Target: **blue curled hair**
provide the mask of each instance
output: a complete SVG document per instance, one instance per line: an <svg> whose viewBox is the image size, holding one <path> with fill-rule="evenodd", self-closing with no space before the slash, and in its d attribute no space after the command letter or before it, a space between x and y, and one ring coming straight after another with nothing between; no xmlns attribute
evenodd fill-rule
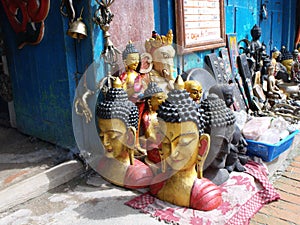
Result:
<svg viewBox="0 0 300 225"><path fill-rule="evenodd" d="M166 101L160 105L157 114L158 118L166 122L177 123L189 121L193 122L197 125L199 132L200 136L204 131L204 118L201 116L205 114L202 109L189 97L189 93L185 90L171 90L168 94Z"/></svg>
<svg viewBox="0 0 300 225"><path fill-rule="evenodd" d="M105 101L101 102L96 105L96 114L98 118L105 119L119 119L123 121L127 128L131 126L136 128L137 130L138 126L138 110L135 104L128 100L128 96L124 89L118 88L110 88L106 95Z"/></svg>

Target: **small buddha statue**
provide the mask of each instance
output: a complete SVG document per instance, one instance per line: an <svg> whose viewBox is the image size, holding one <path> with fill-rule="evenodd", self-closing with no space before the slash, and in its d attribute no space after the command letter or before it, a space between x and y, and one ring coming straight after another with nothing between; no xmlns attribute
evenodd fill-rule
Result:
<svg viewBox="0 0 300 225"><path fill-rule="evenodd" d="M290 77L285 66L281 63L282 57L282 55L280 51L275 47L274 47L272 51L272 56L271 63L274 68L274 75L277 80L283 80L285 82L290 82ZM268 74L267 72L266 74Z"/></svg>
<svg viewBox="0 0 300 225"><path fill-rule="evenodd" d="M157 117L157 111L159 107L165 100L167 96L159 86L154 82L150 82L150 83L144 93L145 107L143 114L142 112L141 130L140 134L144 134L145 139L146 141L146 145L145 149L147 150L147 156L145 160L147 164L155 164L161 161L159 153L159 146L161 143L161 138L162 140L161 134L159 131L159 125Z"/></svg>
<svg viewBox="0 0 300 225"><path fill-rule="evenodd" d="M274 66L273 68L272 64L269 64L267 68L268 75L267 82L267 92L268 90L267 96L272 99L285 99L286 97L283 93L283 92L277 85L277 81L274 75Z"/></svg>
<svg viewBox="0 0 300 225"><path fill-rule="evenodd" d="M202 86L198 81L194 80L188 80L184 82L184 87L186 91L190 94L190 96L193 100L194 101L199 104L202 96Z"/></svg>
<svg viewBox="0 0 300 225"><path fill-rule="evenodd" d="M104 156L100 160L97 171L103 178L116 185L128 188L143 188L148 186L153 176L151 169L146 165L140 161L134 158L134 151L136 143L136 131L138 124L138 110L134 103L128 100L128 94L121 88L122 84L118 77L113 83L113 87L109 89L106 95L105 101L98 103L96 107L97 123L99 130L100 139L103 146Z"/></svg>
<svg viewBox="0 0 300 225"><path fill-rule="evenodd" d="M170 91L166 100L157 110L161 131L164 135L162 142L162 148L160 153L162 161L162 173L155 176L150 187L150 192L158 198L176 205L206 211L215 209L221 204L222 200L221 192L220 188L207 179L202 177L202 167L209 149L210 140L208 135L203 133L203 119L201 115L203 113L194 101L189 97L189 93L184 90L184 84L181 78L177 78L175 89Z"/></svg>
<svg viewBox="0 0 300 225"><path fill-rule="evenodd" d="M293 62L291 68L291 75L293 79L293 81L298 82L296 83L300 83L300 67L299 52L296 48L293 52Z"/></svg>
<svg viewBox="0 0 300 225"><path fill-rule="evenodd" d="M140 61L140 57L139 52L135 47L131 41L129 41L125 49L122 53L122 57L125 67L125 72L123 72L120 76L120 78L123 84L123 89L126 90L130 100L135 103L142 97L144 91L147 87L149 82L150 82L149 78L147 74L141 74L137 71Z"/></svg>
<svg viewBox="0 0 300 225"><path fill-rule="evenodd" d="M282 65L284 65L286 69L288 74L289 74L289 80L292 80L291 73L291 69L293 61L293 57L292 53L287 50L285 46L282 46L281 51L282 56L281 61Z"/></svg>
<svg viewBox="0 0 300 225"><path fill-rule="evenodd" d="M155 82L166 92L170 91L173 87L174 81L173 75L174 69L173 70L174 64L175 50L172 45L173 43L173 33L170 29L166 35L160 35L155 32L150 39L146 39L145 46L146 52L152 56L153 62L153 68L149 73L151 81Z"/></svg>
<svg viewBox="0 0 300 225"><path fill-rule="evenodd" d="M209 134L211 138L210 150L204 164L204 176L210 180L217 185L224 183L229 177L229 172L225 167L227 157L230 152L230 145L232 141L235 129L235 123L236 119L232 111L226 106L224 101L217 96L217 95L212 93L208 95L207 99L203 100L201 104L201 107L204 111L207 118L205 128L205 132Z"/></svg>

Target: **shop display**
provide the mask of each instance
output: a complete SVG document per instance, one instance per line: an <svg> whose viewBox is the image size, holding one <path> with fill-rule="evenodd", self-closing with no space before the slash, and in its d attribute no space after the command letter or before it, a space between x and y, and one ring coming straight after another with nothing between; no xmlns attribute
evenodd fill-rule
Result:
<svg viewBox="0 0 300 225"><path fill-rule="evenodd" d="M130 40L121 54L125 69L113 75L110 73L116 64L119 51L110 43L109 36L105 36L105 45L102 54L107 67L107 74L103 80L114 85L108 85L108 91L100 90L99 101L96 107L96 122L101 142L101 151L105 152L98 162L97 171L103 178L116 185L127 188L147 188L153 197L180 207L185 207L202 211L210 211L218 208L223 202L221 186L228 181L232 172L245 172L251 157L257 155L247 148L252 145L251 140L261 143L270 141L268 134L278 134L271 144L276 145L284 140L284 145L289 148L290 132L284 137L285 132L277 130L281 126L278 120L274 126L270 128L271 121L282 111L272 111L271 106L275 109L277 104L287 104L293 93L283 89L276 80L274 66L280 61L278 57L271 59L266 54L264 46L260 41L261 29L256 25L251 29L252 40L247 42L251 51L246 54L239 54L235 34L228 35L228 48L222 50L219 58L215 53L207 54L205 59L213 74L201 68L196 68L182 75L175 75L174 68L175 50L173 46L173 34L171 29L165 36L153 31L150 38L145 41L145 52L139 52L132 41ZM96 23L107 33L112 16L109 6L113 1L99 7L95 16ZM280 150L271 156L271 160L286 148L280 146ZM104 20L101 16L106 11L108 20ZM249 121L249 116L255 119ZM254 121L264 121L262 124Z"/></svg>

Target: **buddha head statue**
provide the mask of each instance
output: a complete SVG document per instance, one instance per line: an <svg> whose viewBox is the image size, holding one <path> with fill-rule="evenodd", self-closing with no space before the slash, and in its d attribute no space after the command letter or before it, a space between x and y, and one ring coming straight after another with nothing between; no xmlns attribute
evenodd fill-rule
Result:
<svg viewBox="0 0 300 225"><path fill-rule="evenodd" d="M161 104L165 101L166 97L167 97L163 90L158 86L156 82L150 82L147 88L144 93L144 99L145 99L150 110L156 112Z"/></svg>
<svg viewBox="0 0 300 225"><path fill-rule="evenodd" d="M133 164L133 150L135 146L136 135L136 131L138 123L138 110L134 103L128 100L128 96L126 92L121 88L121 81L117 77L112 86L106 94L105 101L99 103L96 107L96 113L98 121L99 135L107 158L113 158L126 164Z"/></svg>
<svg viewBox="0 0 300 225"><path fill-rule="evenodd" d="M252 28L250 32L251 32L251 35L254 41L256 40L260 40L259 39L261 36L261 29L256 23Z"/></svg>
<svg viewBox="0 0 300 225"><path fill-rule="evenodd" d="M230 144L232 140L235 129L235 117L232 111L228 108L223 100L219 98L216 94L213 93L208 95L207 99L203 100L200 107L204 110L206 117L205 132L209 134L211 139L211 143L209 152L206 159L204 163L204 176L212 181L218 185L223 183L229 178L229 174L225 167L226 160L227 156L230 152Z"/></svg>
<svg viewBox="0 0 300 225"><path fill-rule="evenodd" d="M140 61L139 51L136 49L132 42L133 41L129 41L125 49L122 53L122 57L124 64L126 68L126 70L136 70Z"/></svg>
<svg viewBox="0 0 300 225"><path fill-rule="evenodd" d="M190 96L196 103L200 103L200 102L202 95L202 86L198 81L194 80L189 80L184 82L184 87L186 91L190 94Z"/></svg>
<svg viewBox="0 0 300 225"><path fill-rule="evenodd" d="M175 50L172 45L173 43L173 35L172 30L169 30L167 34L165 35L160 35L155 32L153 33L151 38L146 40L145 44L145 48L147 53L151 54L153 61L153 69L158 72L160 76L165 77L172 77L174 64Z"/></svg>
<svg viewBox="0 0 300 225"><path fill-rule="evenodd" d="M158 115L161 131L164 136L162 142L162 146L160 151L162 168L163 172L154 177L150 186L150 193L162 200L177 205L205 211L212 210L218 207L222 202L221 189L208 179L202 177L202 168L209 149L210 140L209 135L203 133L204 122L202 116L204 113L197 103L190 98L188 93L184 88L184 83L179 75L175 82L175 88L169 92L166 100L158 109Z"/></svg>
<svg viewBox="0 0 300 225"><path fill-rule="evenodd" d="M202 167L209 148L209 136L203 133L204 122L202 116L203 112L189 96L189 93L184 88L184 83L181 77L178 76L175 83L175 88L169 92L166 101L161 105L157 111L161 130L164 135L162 142L162 148L161 152L162 164L166 163L174 171L193 171L197 163L198 178L202 178Z"/></svg>

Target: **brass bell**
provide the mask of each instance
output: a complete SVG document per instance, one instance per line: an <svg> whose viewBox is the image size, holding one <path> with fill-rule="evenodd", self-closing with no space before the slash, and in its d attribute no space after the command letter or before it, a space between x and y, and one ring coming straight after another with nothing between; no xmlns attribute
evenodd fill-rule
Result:
<svg viewBox="0 0 300 225"><path fill-rule="evenodd" d="M67 32L68 33L66 34L75 39L83 39L87 37L87 30L86 25L82 22L82 18L80 16L77 20L71 23Z"/></svg>

